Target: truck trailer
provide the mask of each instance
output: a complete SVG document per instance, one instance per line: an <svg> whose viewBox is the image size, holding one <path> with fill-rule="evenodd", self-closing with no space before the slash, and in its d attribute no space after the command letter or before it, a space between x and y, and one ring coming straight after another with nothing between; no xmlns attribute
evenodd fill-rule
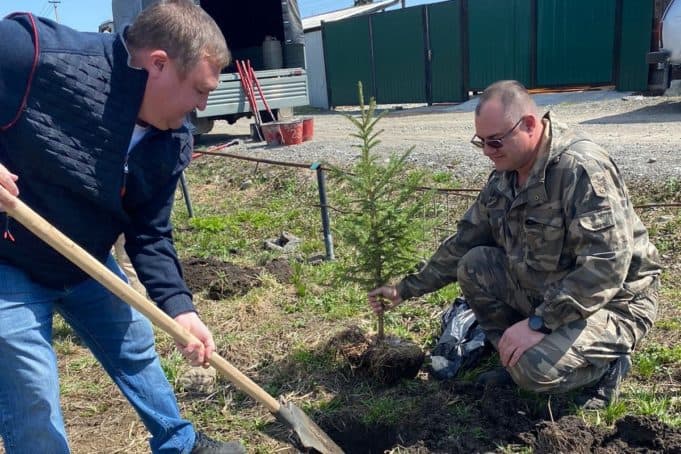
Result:
<svg viewBox="0 0 681 454"><path fill-rule="evenodd" d="M213 127L215 120L225 120L232 124L241 117L250 117L252 113L237 72L234 60L249 60L261 85L264 96L276 117L283 111L292 111L293 107L309 105L307 78L305 70L304 35L297 0L260 0L254 1L232 0L195 0L216 22L225 36L232 58L230 65L223 69L217 89L209 94L206 110L191 113L191 121L195 129L194 134L199 135L209 132ZM263 121L271 120L261 99L256 97ZM114 22L113 31L119 30Z"/></svg>

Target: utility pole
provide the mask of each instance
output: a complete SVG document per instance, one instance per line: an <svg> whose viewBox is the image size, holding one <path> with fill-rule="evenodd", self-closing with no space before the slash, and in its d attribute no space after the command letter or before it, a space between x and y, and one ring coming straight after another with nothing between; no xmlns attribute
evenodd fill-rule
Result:
<svg viewBox="0 0 681 454"><path fill-rule="evenodd" d="M48 2L52 4L54 8L55 19L58 24L59 21L57 7L61 2L61 0L48 0Z"/></svg>
<svg viewBox="0 0 681 454"><path fill-rule="evenodd" d="M406 0L401 0L401 4L402 8L405 8L406 5L405 4Z"/></svg>

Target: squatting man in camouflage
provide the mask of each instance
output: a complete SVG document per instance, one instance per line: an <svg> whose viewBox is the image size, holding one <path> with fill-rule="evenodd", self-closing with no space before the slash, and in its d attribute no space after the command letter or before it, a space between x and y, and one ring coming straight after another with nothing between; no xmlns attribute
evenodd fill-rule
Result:
<svg viewBox="0 0 681 454"><path fill-rule="evenodd" d="M563 126L551 112L539 117L536 105L524 87L517 81L500 81L486 88L475 111L475 134L471 142L493 162L495 168L476 200L459 222L457 232L445 240L421 272L407 276L395 286L386 285L369 292L369 302L376 313L457 281L484 331L499 353L502 368L481 374L478 380L484 384L516 383L519 387L537 392L561 393L585 386L579 403L588 409L601 408L617 397L620 382L631 366L630 355L655 321L660 270L658 254L632 205L619 170L603 148Z"/></svg>

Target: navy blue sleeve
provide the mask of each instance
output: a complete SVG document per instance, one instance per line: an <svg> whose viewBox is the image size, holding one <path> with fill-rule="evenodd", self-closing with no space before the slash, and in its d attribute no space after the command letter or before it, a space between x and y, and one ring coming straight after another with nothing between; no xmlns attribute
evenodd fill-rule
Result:
<svg viewBox="0 0 681 454"><path fill-rule="evenodd" d="M157 303L160 308L170 316L174 317L185 312L195 311L191 294L183 280L181 268L172 240L172 227L170 219L176 189L180 174L173 178L146 204L135 210L130 227L125 231L126 243L125 247L133 265L151 300Z"/></svg>
<svg viewBox="0 0 681 454"><path fill-rule="evenodd" d="M8 19L0 19L0 131L10 127L23 109L22 103L28 93L30 79L33 71L37 48L37 43L34 42L33 29L31 25L30 16L23 15Z"/></svg>

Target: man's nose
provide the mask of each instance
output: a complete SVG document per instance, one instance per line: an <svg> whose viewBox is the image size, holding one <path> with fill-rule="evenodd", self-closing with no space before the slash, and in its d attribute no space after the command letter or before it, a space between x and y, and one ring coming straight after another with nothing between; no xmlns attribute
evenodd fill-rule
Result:
<svg viewBox="0 0 681 454"><path fill-rule="evenodd" d="M498 150L497 148L492 147L488 144L485 142L483 145L483 154L488 157L495 154Z"/></svg>

